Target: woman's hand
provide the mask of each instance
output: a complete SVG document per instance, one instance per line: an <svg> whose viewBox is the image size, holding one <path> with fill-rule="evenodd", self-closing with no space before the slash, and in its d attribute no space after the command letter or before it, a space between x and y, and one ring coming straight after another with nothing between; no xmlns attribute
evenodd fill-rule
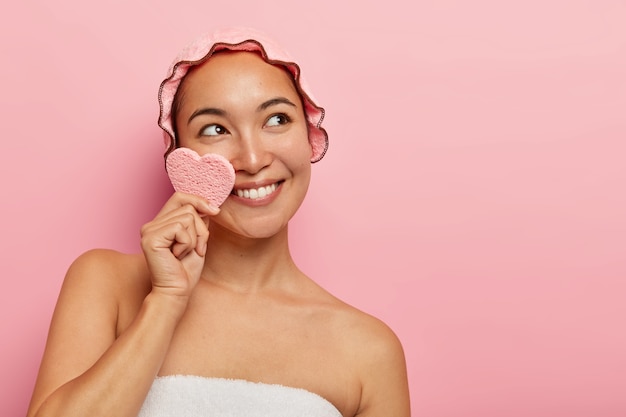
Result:
<svg viewBox="0 0 626 417"><path fill-rule="evenodd" d="M152 275L153 292L160 292L172 295L188 297L198 281L203 268L209 232L207 217L218 214L220 209L211 205L206 200L198 196L176 192L166 203L154 219L141 228L141 244L147 263Z"/></svg>

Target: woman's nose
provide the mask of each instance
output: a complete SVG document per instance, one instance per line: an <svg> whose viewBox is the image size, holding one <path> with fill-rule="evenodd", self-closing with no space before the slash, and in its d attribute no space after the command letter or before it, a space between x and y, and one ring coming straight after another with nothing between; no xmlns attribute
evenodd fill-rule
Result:
<svg viewBox="0 0 626 417"><path fill-rule="evenodd" d="M237 144L237 148L234 153L234 156L231 162L236 171L242 170L254 175L271 164L272 158L272 154L263 142L261 138L256 135L248 134L241 137Z"/></svg>

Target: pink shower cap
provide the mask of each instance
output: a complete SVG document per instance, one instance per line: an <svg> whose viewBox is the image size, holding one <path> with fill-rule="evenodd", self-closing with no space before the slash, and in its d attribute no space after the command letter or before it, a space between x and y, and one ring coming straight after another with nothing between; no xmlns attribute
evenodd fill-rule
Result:
<svg viewBox="0 0 626 417"><path fill-rule="evenodd" d="M324 116L324 109L316 104L306 82L303 78L299 67L285 51L266 35L255 30L246 28L232 28L219 30L207 34L197 39L180 52L168 70L167 76L160 86L159 93L160 114L158 121L159 126L164 130L164 140L169 152L175 147L176 143L172 120L172 107L175 95L184 77L189 71L191 67L204 63L215 53L223 50L256 52L269 64L282 66L290 73L295 81L295 85L302 98L308 127L308 137L313 151L311 161L316 162L322 159L328 148L328 134L321 126Z"/></svg>

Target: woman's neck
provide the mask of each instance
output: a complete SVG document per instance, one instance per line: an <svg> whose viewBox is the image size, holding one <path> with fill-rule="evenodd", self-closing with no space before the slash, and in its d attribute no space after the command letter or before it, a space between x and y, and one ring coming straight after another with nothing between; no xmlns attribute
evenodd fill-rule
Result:
<svg viewBox="0 0 626 417"><path fill-rule="evenodd" d="M202 278L207 280L217 285L225 286L237 291L246 292L252 292L268 288L276 288L285 284L296 275L302 274L293 261L289 248L287 226L284 229L272 237L256 239L241 237L224 230L213 230L210 235Z"/></svg>

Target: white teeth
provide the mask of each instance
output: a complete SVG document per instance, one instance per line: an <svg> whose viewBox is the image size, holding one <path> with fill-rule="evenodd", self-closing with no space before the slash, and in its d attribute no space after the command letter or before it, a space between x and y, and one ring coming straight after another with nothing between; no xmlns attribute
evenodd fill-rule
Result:
<svg viewBox="0 0 626 417"><path fill-rule="evenodd" d="M240 189L236 190L238 196L241 197L251 199L256 199L265 197L273 193L276 189L276 184L272 184L267 186L266 186L255 189Z"/></svg>

